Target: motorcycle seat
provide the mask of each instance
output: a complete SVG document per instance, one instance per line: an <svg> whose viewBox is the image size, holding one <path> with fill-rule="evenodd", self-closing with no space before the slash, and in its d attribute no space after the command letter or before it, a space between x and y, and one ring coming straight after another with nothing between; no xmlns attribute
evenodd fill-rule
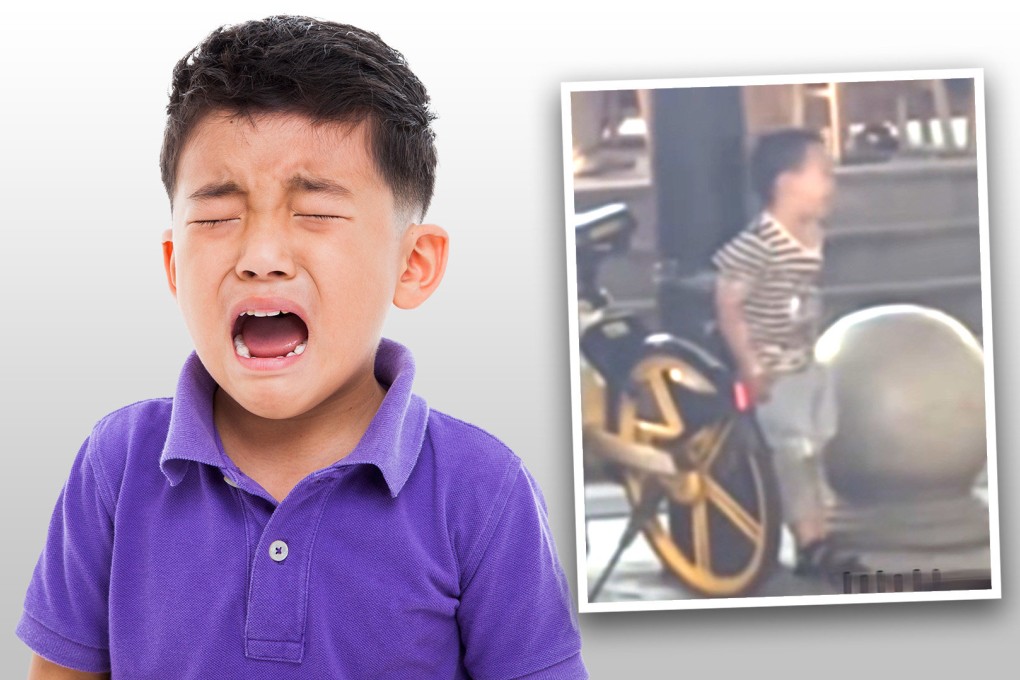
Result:
<svg viewBox="0 0 1020 680"><path fill-rule="evenodd" d="M575 231L575 245L579 249L599 250L613 252L624 250L636 225L636 221L625 203L610 203L575 215L574 223Z"/></svg>

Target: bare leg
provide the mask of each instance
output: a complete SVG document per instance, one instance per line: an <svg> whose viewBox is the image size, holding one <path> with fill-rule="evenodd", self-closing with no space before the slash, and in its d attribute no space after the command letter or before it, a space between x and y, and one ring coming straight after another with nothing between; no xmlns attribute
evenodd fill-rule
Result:
<svg viewBox="0 0 1020 680"><path fill-rule="evenodd" d="M823 485L818 457L808 449L808 440L787 440L773 450L773 462L779 487L785 520L793 533L798 549L826 536L827 531L825 502L822 491Z"/></svg>

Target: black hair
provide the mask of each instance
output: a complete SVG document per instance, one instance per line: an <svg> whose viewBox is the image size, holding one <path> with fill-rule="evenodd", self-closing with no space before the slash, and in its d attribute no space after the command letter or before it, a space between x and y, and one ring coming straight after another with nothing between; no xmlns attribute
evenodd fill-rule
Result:
<svg viewBox="0 0 1020 680"><path fill-rule="evenodd" d="M179 157L191 131L205 114L218 110L250 117L264 113L301 113L315 122L368 123L370 154L401 207L416 208L423 218L433 195L437 157L431 123L435 118L425 87L408 66L402 54L385 44L377 34L349 25L300 16L280 15L219 27L178 61L173 71L160 164L162 181L173 206Z"/></svg>
<svg viewBox="0 0 1020 680"><path fill-rule="evenodd" d="M802 165L809 147L814 144L824 144L821 136L817 131L801 128L789 128L770 132L759 137L750 159L750 176L753 189L764 205L770 205L774 198L776 180L782 173L797 169Z"/></svg>

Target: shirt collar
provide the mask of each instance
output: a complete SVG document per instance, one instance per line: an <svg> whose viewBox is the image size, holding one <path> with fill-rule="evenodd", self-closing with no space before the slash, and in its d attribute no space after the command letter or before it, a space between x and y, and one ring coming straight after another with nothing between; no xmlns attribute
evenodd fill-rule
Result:
<svg viewBox="0 0 1020 680"><path fill-rule="evenodd" d="M376 353L374 369L376 378L388 388L379 408L354 450L330 468L361 464L372 464L381 471L392 497L396 497L413 469L423 442L429 409L424 399L412 392L415 364L410 350L401 343L382 337ZM168 432L159 462L160 468L173 487L179 484L192 462L224 467L228 465L213 419L213 395L217 385L193 349L186 360L180 375L172 405Z"/></svg>
<svg viewBox="0 0 1020 680"><path fill-rule="evenodd" d="M821 249L818 247L811 248L807 246L796 236L792 233L788 227L777 219L767 210L763 210L760 215L759 222L759 226L763 226L769 223L774 224L789 239L802 249L810 253L816 253Z"/></svg>
<svg viewBox="0 0 1020 680"><path fill-rule="evenodd" d="M758 217L758 225L763 226L771 222L776 224L781 229L785 230L785 228L767 209L761 211Z"/></svg>

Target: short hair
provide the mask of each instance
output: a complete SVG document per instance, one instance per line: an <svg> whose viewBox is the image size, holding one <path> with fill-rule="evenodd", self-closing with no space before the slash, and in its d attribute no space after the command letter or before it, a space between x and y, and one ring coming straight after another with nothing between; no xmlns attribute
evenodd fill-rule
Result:
<svg viewBox="0 0 1020 680"><path fill-rule="evenodd" d="M782 173L799 168L803 162L808 148L814 144L825 144L821 136L817 131L801 128L789 128L770 132L759 137L750 159L750 175L753 188L760 200L766 205L770 204L774 198L776 180Z"/></svg>
<svg viewBox="0 0 1020 680"><path fill-rule="evenodd" d="M403 55L383 42L377 34L349 25L300 16L276 15L259 20L218 27L178 61L173 71L160 164L162 180L173 207L178 161L190 133L205 114L220 110L249 117L265 113L301 113L315 122L368 123L370 155L400 208L417 209L423 218L433 196L437 155L431 123L435 118L426 89L408 66Z"/></svg>

